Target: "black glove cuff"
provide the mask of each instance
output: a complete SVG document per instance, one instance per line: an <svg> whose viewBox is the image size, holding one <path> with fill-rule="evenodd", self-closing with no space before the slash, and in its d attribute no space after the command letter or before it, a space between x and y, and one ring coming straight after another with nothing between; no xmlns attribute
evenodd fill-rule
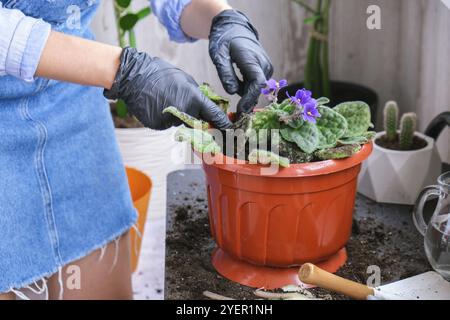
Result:
<svg viewBox="0 0 450 320"><path fill-rule="evenodd" d="M259 40L259 36L257 31L250 21L248 17L243 13L239 11L233 9L229 9L223 11L217 15L213 18L210 33L210 39L211 35L220 29L224 26L230 24L239 24L245 27L251 31L255 36L257 40Z"/></svg>
<svg viewBox="0 0 450 320"><path fill-rule="evenodd" d="M134 65L129 63L133 57L140 53L134 48L127 47L122 50L120 58L120 64L113 83L111 89L105 89L103 93L106 98L113 100L119 99L121 95L121 87L122 79L126 78L126 76Z"/></svg>

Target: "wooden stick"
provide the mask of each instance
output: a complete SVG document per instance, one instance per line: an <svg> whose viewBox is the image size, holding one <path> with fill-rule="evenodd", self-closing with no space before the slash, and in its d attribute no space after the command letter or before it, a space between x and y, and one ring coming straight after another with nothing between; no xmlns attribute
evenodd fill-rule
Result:
<svg viewBox="0 0 450 320"><path fill-rule="evenodd" d="M312 300L313 298L303 294L294 292L288 293L277 293L264 291L260 290L256 290L254 293L256 296L265 299L269 299L288 300L292 299L297 300Z"/></svg>
<svg viewBox="0 0 450 320"><path fill-rule="evenodd" d="M374 295L374 289L350 280L348 280L323 270L312 264L307 263L302 266L299 271L299 278L303 283L313 285L342 294L357 300L366 300L369 295Z"/></svg>
<svg viewBox="0 0 450 320"><path fill-rule="evenodd" d="M235 300L232 298L221 295L208 291L204 291L203 294L205 296L213 300L224 300L222 301L231 300Z"/></svg>

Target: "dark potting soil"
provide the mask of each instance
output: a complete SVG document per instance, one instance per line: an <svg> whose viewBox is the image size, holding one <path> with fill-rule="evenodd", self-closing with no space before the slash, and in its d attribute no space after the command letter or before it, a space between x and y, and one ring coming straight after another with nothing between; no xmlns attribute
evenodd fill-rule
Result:
<svg viewBox="0 0 450 320"><path fill-rule="evenodd" d="M210 256L215 245L210 233L203 170L184 170L169 174L168 180L168 197L166 255L166 299L208 299L203 295L203 291L209 291L225 296L237 299L259 299L254 294L255 290L232 282L219 275L211 265ZM367 267L375 265L380 268L382 285L428 271L430 267L424 255L422 236L415 230L411 220L411 207L379 204L358 195L356 203L352 236L347 246L348 262L336 273L341 276L364 284L371 274L367 274ZM317 288L309 290L318 298L327 298L331 294L332 299L346 299L346 297Z"/></svg>
<svg viewBox="0 0 450 320"><path fill-rule="evenodd" d="M402 149L399 144L398 137L395 141L391 141L389 140L384 136L375 140L375 143L381 147L392 150L403 151L410 151L419 150L424 148L428 145L426 141L423 139L419 137L415 136L413 139L413 143L410 149L406 150Z"/></svg>

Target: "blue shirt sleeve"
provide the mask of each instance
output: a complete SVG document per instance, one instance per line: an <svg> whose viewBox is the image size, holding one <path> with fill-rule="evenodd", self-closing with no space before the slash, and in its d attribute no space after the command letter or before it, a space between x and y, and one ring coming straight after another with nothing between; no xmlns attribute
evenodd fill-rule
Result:
<svg viewBox="0 0 450 320"><path fill-rule="evenodd" d="M180 22L182 12L184 9L192 0L150 0L150 4L153 12L158 18L161 23L165 26L169 34L170 40L177 42L193 42L197 40L197 39L190 37L184 33L181 27Z"/></svg>
<svg viewBox="0 0 450 320"><path fill-rule="evenodd" d="M42 20L26 16L20 10L2 8L2 4L0 1L0 76L10 75L21 79L28 82L32 82L43 50L51 30L51 26Z"/></svg>

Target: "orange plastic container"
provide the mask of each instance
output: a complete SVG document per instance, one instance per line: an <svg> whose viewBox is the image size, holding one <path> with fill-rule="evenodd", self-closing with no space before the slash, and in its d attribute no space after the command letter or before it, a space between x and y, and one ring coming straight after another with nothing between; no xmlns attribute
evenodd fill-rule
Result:
<svg viewBox="0 0 450 320"><path fill-rule="evenodd" d="M290 284L299 284L297 273L300 265L307 262L314 263L331 272L336 272L345 262L347 258L345 246L350 237L358 176L362 162L372 153L372 144L366 144L359 153L349 159L293 165L289 168L281 169L276 175L264 176L260 174L261 166L246 164L229 164L234 161L220 154L202 163L206 174L211 233L218 247L213 253L212 262L217 271L225 277L241 284L257 288L275 289Z"/></svg>
<svg viewBox="0 0 450 320"><path fill-rule="evenodd" d="M144 233L145 223L147 218L147 214L152 186L152 181L147 175L135 169L130 168L126 168L126 171L130 188L133 203L139 214L136 226L140 234L139 236L134 229L131 229L131 254L132 272L135 272L137 268L140 254L142 241L142 237Z"/></svg>

